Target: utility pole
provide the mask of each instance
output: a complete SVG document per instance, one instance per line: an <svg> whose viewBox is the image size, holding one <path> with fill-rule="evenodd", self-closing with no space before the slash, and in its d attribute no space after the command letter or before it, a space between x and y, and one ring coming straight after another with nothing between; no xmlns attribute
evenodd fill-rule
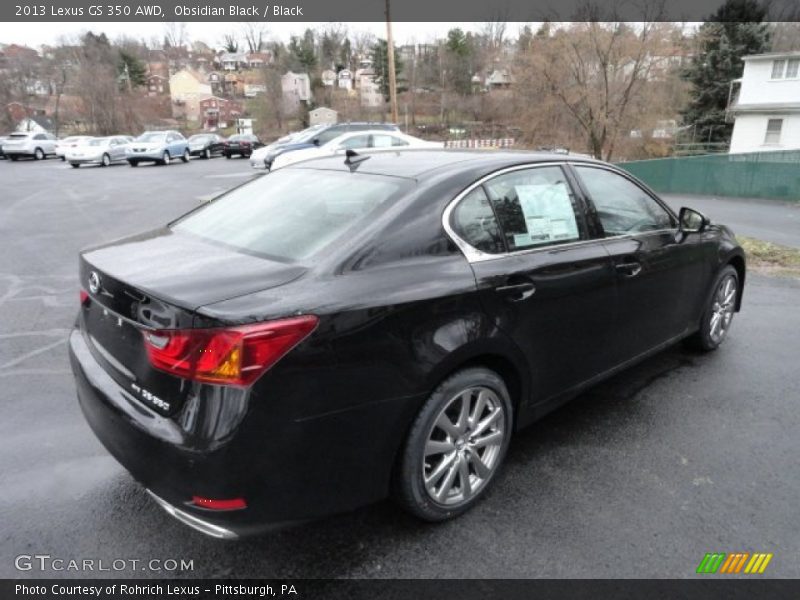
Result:
<svg viewBox="0 0 800 600"><path fill-rule="evenodd" d="M391 123L397 123L398 119L397 97L396 88L396 79L393 41L391 25L390 4L390 0L385 0L385 8L387 35L387 58L389 82L389 90L391 113Z"/></svg>

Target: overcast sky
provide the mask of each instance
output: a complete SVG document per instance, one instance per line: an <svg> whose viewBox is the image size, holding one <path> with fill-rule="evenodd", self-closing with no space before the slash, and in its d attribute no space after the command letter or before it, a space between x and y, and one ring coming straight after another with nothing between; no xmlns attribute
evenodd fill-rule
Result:
<svg viewBox="0 0 800 600"><path fill-rule="evenodd" d="M111 39L124 35L148 40L152 38L163 38L165 25L158 23L119 22L113 23L89 23L37 22L35 23L4 23L0 29L0 43L16 43L37 47L43 44L55 44L61 36L76 36L90 30L96 33L104 32ZM448 30L454 27L460 27L466 31L478 31L481 27L481 23L441 23L399 22L393 24L393 33L396 44L430 41L445 35ZM190 39L204 41L210 45L220 45L223 34L236 29L240 24L230 22L224 23L193 22L186 25ZM307 27L316 28L328 25L324 23L273 23L268 25L269 38L287 41L291 35L300 35ZM381 37L385 37L385 22L363 23L344 23L350 33L369 32ZM524 23L509 23L507 27L507 35L514 38Z"/></svg>

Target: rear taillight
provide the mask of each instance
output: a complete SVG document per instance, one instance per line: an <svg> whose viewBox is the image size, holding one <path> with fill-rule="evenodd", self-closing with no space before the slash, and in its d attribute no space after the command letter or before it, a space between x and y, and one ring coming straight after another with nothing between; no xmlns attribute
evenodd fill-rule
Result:
<svg viewBox="0 0 800 600"><path fill-rule="evenodd" d="M247 506L246 502L243 498L223 499L210 499L202 497L194 496L192 498L192 504L198 507L210 510L224 511L231 510L238 510L245 509Z"/></svg>
<svg viewBox="0 0 800 600"><path fill-rule="evenodd" d="M251 384L315 329L319 319L312 315L296 317L237 327L224 328L144 331L145 344L150 362L153 367L182 378L203 382L246 386Z"/></svg>

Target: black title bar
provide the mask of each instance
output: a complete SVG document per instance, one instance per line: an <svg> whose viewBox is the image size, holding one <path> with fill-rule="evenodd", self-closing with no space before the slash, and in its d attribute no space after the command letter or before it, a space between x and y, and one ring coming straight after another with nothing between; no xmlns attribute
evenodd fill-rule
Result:
<svg viewBox="0 0 800 600"><path fill-rule="evenodd" d="M385 20L385 0L299 0L295 2L266 2L245 0L92 0L3 0L0 4L0 22L87 22L110 21L153 22L247 21L280 22L374 22ZM391 4L391 19L397 22L537 22L547 20L555 22L592 20L609 21L702 21L722 5L723 0L394 0ZM800 21L800 0L771 0L768 21Z"/></svg>

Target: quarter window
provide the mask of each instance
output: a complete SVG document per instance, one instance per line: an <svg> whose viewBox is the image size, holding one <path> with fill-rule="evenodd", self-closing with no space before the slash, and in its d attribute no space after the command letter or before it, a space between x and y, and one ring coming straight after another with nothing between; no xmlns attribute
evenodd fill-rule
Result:
<svg viewBox="0 0 800 600"><path fill-rule="evenodd" d="M783 78L784 67L786 62L785 60L773 60L771 79L779 79Z"/></svg>
<svg viewBox="0 0 800 600"><path fill-rule="evenodd" d="M457 235L475 248L484 252L496 254L504 252L505 248L502 237L499 231L496 218L489 201L482 187L477 187L460 201L453 212L452 225Z"/></svg>
<svg viewBox="0 0 800 600"><path fill-rule="evenodd" d="M534 168L516 171L501 175L487 182L485 186L509 251L521 250L546 245L574 241L580 238L575 199L560 166Z"/></svg>
<svg viewBox="0 0 800 600"><path fill-rule="evenodd" d="M769 119L767 125L764 142L766 144L778 144L780 140L783 119Z"/></svg>
<svg viewBox="0 0 800 600"><path fill-rule="evenodd" d="M623 176L608 170L590 167L576 166L575 168L595 206L606 237L672 228L676 225L674 219L667 210L641 188Z"/></svg>

